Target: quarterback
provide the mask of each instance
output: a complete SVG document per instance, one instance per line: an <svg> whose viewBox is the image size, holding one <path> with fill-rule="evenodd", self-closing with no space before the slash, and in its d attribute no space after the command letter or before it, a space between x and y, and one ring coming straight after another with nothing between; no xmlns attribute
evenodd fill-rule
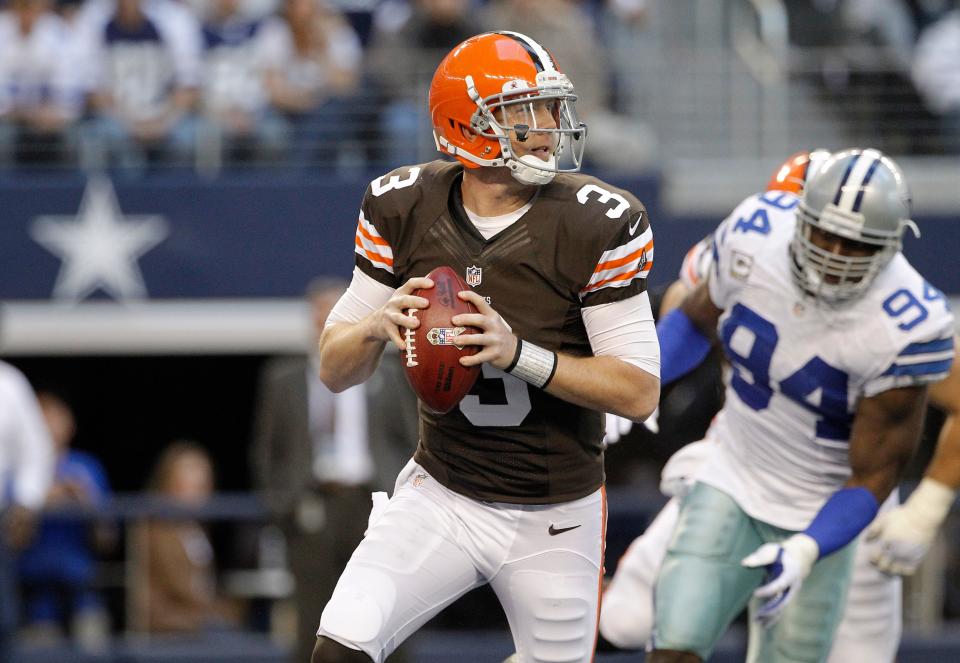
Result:
<svg viewBox="0 0 960 663"><path fill-rule="evenodd" d="M897 482L918 441L928 385L948 375L953 357L953 322L942 294L921 278L900 252L903 233L910 227L908 190L898 165L876 150L847 150L833 155L808 179L801 199L785 192L767 192L744 201L713 235L710 274L658 326L664 354L664 382L678 378L706 355L713 337L721 344L732 368L724 405L709 433L718 443L710 444L692 489L680 502L678 520L656 583L652 662L705 660L734 616L748 603L752 616L748 661L825 661L844 605L858 535L871 522Z"/></svg>
<svg viewBox="0 0 960 663"><path fill-rule="evenodd" d="M870 529L868 539L859 541L846 606L832 645L828 663L891 663L895 660L902 628L900 578L886 571L910 572L916 567L942 521L960 483L960 377L960 365L955 361L948 378L929 386L930 402L948 413L938 443L938 450L921 489L915 492L905 506L897 508L896 491L888 498ZM672 498L643 534L634 541L619 562L615 574L603 593L600 634L619 649L644 648L651 634L653 619L653 587L677 520L679 499L690 490L701 459L710 452L707 444L694 443L677 452L664 469L660 490ZM830 156L824 149L793 154L777 171L765 190L801 193L807 177ZM663 301L678 301L708 275L712 265L711 236L691 248L680 271L680 279L670 286L671 295Z"/></svg>
<svg viewBox="0 0 960 663"><path fill-rule="evenodd" d="M659 399L659 350L645 282L653 262L653 240L646 209L632 194L578 173L588 127L576 117L574 87L545 48L523 34L501 32L478 35L458 45L441 62L432 81L429 104L438 150L456 159L403 167L371 182L362 201L354 249L356 266L350 287L333 311L320 341L322 381L337 391L369 377L388 341L403 347L402 332L419 324L412 312L428 303L411 292L434 285L422 275L443 264L463 274L471 289L458 295L476 306L479 313L454 316L454 325L476 327L480 333L459 336L460 343L480 346L479 353L461 358L462 365L482 365L481 379L455 409L441 416L420 405L420 444L386 504L372 512L366 536L353 555L321 617L313 662L384 660L406 638L455 599L488 582L502 601L521 661L590 661L595 647L606 516L601 411L642 422Z"/></svg>

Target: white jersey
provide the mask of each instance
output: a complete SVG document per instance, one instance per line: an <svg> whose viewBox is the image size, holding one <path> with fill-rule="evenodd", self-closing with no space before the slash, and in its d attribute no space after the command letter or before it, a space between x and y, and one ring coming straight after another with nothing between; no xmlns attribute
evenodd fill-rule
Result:
<svg viewBox="0 0 960 663"><path fill-rule="evenodd" d="M83 90L77 80L79 62L70 54L64 58L64 51L73 45L73 36L68 26L57 16L50 11L39 16L28 34L23 34L19 20L13 11L0 11L0 115L15 111L25 112L46 104L56 105L63 113L77 114L81 103Z"/></svg>
<svg viewBox="0 0 960 663"><path fill-rule="evenodd" d="M778 527L802 531L831 494L849 479L848 444L857 401L895 387L925 384L943 379L949 371L953 355L953 320L944 297L917 273L902 254L897 254L862 297L843 308L829 308L804 297L791 276L789 245L794 232L797 197L787 193L770 192L748 198L720 225L714 235L708 288L715 304L724 311L717 331L733 370L727 384L725 404L709 433L720 442L698 479L733 496L748 515Z"/></svg>
<svg viewBox="0 0 960 663"><path fill-rule="evenodd" d="M53 476L55 459L53 445L32 388L23 374L10 364L0 361L0 509L11 500L30 509L40 509L43 505Z"/></svg>

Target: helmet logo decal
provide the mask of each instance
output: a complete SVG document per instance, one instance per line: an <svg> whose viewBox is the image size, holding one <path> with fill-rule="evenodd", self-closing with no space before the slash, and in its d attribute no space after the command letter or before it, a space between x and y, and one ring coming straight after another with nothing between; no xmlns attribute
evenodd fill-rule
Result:
<svg viewBox="0 0 960 663"><path fill-rule="evenodd" d="M534 85L527 81L520 79L507 80L503 85L502 90L504 93L508 93L522 90L526 90L534 87Z"/></svg>

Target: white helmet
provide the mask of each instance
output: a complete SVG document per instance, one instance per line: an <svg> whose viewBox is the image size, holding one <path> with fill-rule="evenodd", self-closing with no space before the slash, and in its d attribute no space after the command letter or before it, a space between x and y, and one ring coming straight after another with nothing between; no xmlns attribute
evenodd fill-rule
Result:
<svg viewBox="0 0 960 663"><path fill-rule="evenodd" d="M910 216L910 195L902 171L892 159L874 149L847 149L833 154L807 181L797 212L796 232L790 247L792 258L792 273L799 286L806 292L823 301L832 303L845 302L860 296L901 248L903 234L909 226L918 237L919 233ZM831 250L819 247L812 239L815 230L851 240L872 250L868 255L843 255L838 247Z"/></svg>

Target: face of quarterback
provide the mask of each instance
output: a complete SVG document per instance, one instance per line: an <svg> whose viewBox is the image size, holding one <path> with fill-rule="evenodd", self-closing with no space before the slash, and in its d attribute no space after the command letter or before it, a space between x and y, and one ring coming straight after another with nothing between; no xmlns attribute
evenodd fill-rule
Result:
<svg viewBox="0 0 960 663"><path fill-rule="evenodd" d="M535 131L523 132L523 127L530 129L557 129L559 125L559 102L555 99L549 98L544 100L503 105L499 110L501 124L506 127L512 127L509 131L511 142L511 148L517 156L532 155L543 161L548 161L556 152L558 144L558 134Z"/></svg>

